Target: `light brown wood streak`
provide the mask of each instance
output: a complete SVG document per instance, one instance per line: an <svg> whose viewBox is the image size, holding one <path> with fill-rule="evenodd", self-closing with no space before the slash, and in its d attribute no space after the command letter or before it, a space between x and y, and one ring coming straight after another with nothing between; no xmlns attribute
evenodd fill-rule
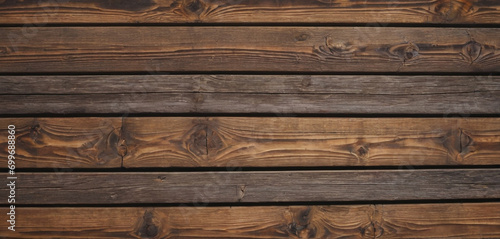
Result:
<svg viewBox="0 0 500 239"><path fill-rule="evenodd" d="M500 122L496 118L325 118L279 117L126 117L121 118L8 118L0 119L0 127L5 128L10 124L17 125L17 153L16 168L49 168L156 167L270 167L311 166L379 166L438 165L499 165L497 154L500 150ZM6 130L0 140L0 147L7 147ZM7 165L5 151L0 154L0 163Z"/></svg>
<svg viewBox="0 0 500 239"><path fill-rule="evenodd" d="M265 1L249 0L154 0L122 1L99 1L95 0L83 1L44 1L26 0L22 1L4 0L0 6L1 19L0 24L15 24L78 23L367 23L375 25L381 25L385 23L434 23L461 24L465 23L500 24L500 5L497 1L479 0L418 0L409 2L401 0L363 1L335 0L337 1L308 0Z"/></svg>
<svg viewBox="0 0 500 239"><path fill-rule="evenodd" d="M16 104L5 104L0 110L0 114L65 113L187 113L191 112L204 113L273 113L280 115L299 113L332 113L447 114L475 114L500 113L500 76L441 76L311 75L290 76L278 75L121 75L114 76L98 75L96 76L0 76L0 102L16 102Z"/></svg>
<svg viewBox="0 0 500 239"><path fill-rule="evenodd" d="M17 173L16 205L33 204L62 204L67 205L90 204L96 205L146 203L234 203L245 202L254 203L277 202L314 202L325 201L329 202L370 200L377 201L412 200L475 199L495 199L500 197L500 169L472 169L398 170L344 170L310 171L241 171L229 170L224 172L179 172L83 173ZM0 187L0 195L6 198L10 189Z"/></svg>
<svg viewBox="0 0 500 239"><path fill-rule="evenodd" d="M0 118L0 125L1 130L0 147L0 155L2 164L7 166L7 153L5 149L7 148L7 126L11 124L15 126L16 145L16 168L52 168L57 172L63 168L116 168L121 166L122 158L120 154L120 136L121 118L59 118L55 119L49 118Z"/></svg>
<svg viewBox="0 0 500 239"><path fill-rule="evenodd" d="M500 238L500 203L459 203L453 204L354 205L308 206L206 207L171 207L143 208L139 207L127 208L73 208L69 207L47 208L19 208L16 213L20 219L15 233L4 230L0 231L1 237L30 238L86 238L90 237L97 238L381 238ZM6 228L5 220L1 225ZM6 208L0 211L6 214Z"/></svg>
<svg viewBox="0 0 500 239"><path fill-rule="evenodd" d="M498 72L500 68L500 58L498 49L500 45L500 28L415 28L371 27L66 27L62 28L44 27L36 28L34 34L26 35L21 27L0 28L0 73L55 72L186 72L191 71L208 72L213 71L260 72L264 71L297 72Z"/></svg>

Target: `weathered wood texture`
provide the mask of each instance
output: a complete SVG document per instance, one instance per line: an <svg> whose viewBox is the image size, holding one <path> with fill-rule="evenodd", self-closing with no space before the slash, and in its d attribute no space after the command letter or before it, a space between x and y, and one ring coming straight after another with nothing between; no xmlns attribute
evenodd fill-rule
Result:
<svg viewBox="0 0 500 239"><path fill-rule="evenodd" d="M351 170L329 171L267 171L185 172L173 172L167 173L155 172L143 173L139 172L127 173L17 173L16 190L16 205L29 204L92 204L153 203L227 203L250 202L258 203L269 202L294 202L384 200L425 200L454 199L494 199L500 197L500 169L455 169L425 170ZM5 187L0 189L1 196L6 198L9 190Z"/></svg>
<svg viewBox="0 0 500 239"><path fill-rule="evenodd" d="M39 27L30 32L21 27L0 27L0 73L55 72L131 72L242 71L257 72L268 71L291 72L500 72L500 29L494 28L405 28L383 27L63 27Z"/></svg>
<svg viewBox="0 0 500 239"><path fill-rule="evenodd" d="M389 205L307 206L231 207L202 207L110 208L19 208L16 212L19 222L14 233L4 230L0 231L1 237L30 238L156 238L361 238L500 238L500 203L470 203L466 204L423 204ZM1 209L2 214L6 215L6 209ZM2 224L3 228L7 227L5 220Z"/></svg>
<svg viewBox="0 0 500 239"><path fill-rule="evenodd" d="M60 168L179 167L249 167L379 166L436 165L500 165L498 157L500 150L500 121L496 118L336 118L264 117L260 118L234 117L126 117L121 118L8 118L0 119L0 128L6 129L9 124L15 124L17 131L16 167L21 168ZM0 138L0 147L7 148L6 130ZM7 165L5 151L0 151L0 163Z"/></svg>
<svg viewBox="0 0 500 239"><path fill-rule="evenodd" d="M429 114L500 114L500 76L417 76L361 75L223 75L93 75L91 76L0 76L0 102L4 102L0 110L0 114L67 113L238 113L274 113L278 115L300 113L328 113Z"/></svg>
<svg viewBox="0 0 500 239"><path fill-rule="evenodd" d="M314 0L261 1L251 0L176 0L100 1L96 0L84 1L70 1L66 0L46 1L24 0L26 1L4 0L0 5L0 24L32 24L41 25L49 23L369 23L373 24L392 23L445 23L449 24L462 23L500 24L500 2L489 0L418 0L409 2L404 0L360 1L339 0L333 1Z"/></svg>

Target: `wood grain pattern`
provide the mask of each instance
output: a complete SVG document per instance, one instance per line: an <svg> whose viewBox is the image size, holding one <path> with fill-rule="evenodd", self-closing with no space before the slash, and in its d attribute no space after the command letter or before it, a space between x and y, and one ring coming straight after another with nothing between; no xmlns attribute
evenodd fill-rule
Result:
<svg viewBox="0 0 500 239"><path fill-rule="evenodd" d="M16 168L53 168L57 173L60 168L116 168L121 166L122 160L122 152L120 152L120 136L121 118L93 118L88 118L0 118L1 135L0 140L0 162L7 166L7 126L13 124L16 129Z"/></svg>
<svg viewBox="0 0 500 239"><path fill-rule="evenodd" d="M500 29L492 28L406 28L381 27L66 27L62 28L44 27L35 28L31 34L27 34L25 29L20 27L2 27L0 31L0 73L22 73L35 72L40 73L71 72L140 72L237 71L260 72L264 71L295 72L491 72L498 72L500 68Z"/></svg>
<svg viewBox="0 0 500 239"><path fill-rule="evenodd" d="M121 118L8 118L0 119L0 127L4 128L13 123L17 129L17 155L16 168L109 168L166 167L278 167L359 166L457 165L499 165L498 156L500 149L500 121L496 118L316 118L290 117L261 117L257 118L239 117L125 117ZM0 138L0 147L6 148L7 139L6 135ZM0 163L8 164L3 150L0 154Z"/></svg>
<svg viewBox="0 0 500 239"><path fill-rule="evenodd" d="M373 205L292 206L246 207L168 207L146 208L135 207L121 208L74 208L70 207L48 208L20 208L16 211L19 221L15 234L5 230L0 231L1 237L30 238L52 238L56 237L73 238L244 238L418 238L498 238L500 234L500 203L467 203L465 204L431 204ZM3 215L7 211L2 209Z"/></svg>
<svg viewBox="0 0 500 239"><path fill-rule="evenodd" d="M479 0L418 0L409 2L404 0L358 1L341 0L333 1L314 0L316 1L300 0L272 1L240 0L169 0L109 1L92 0L88 1L43 1L27 0L23 1L5 0L0 5L0 12L2 16L0 24L33 24L62 23L369 23L377 25L385 23L445 23L449 24L466 23L496 24L500 23L500 5L497 1Z"/></svg>
<svg viewBox="0 0 500 239"><path fill-rule="evenodd" d="M103 173L17 173L16 190L16 205L31 204L63 204L68 205L85 204L178 203L227 203L250 202L256 203L271 202L296 202L380 200L388 201L397 200L479 199L494 199L500 197L500 169L438 169L434 170L352 170L330 171L247 171L208 172L163 172ZM7 197L9 189L1 188L0 195Z"/></svg>
<svg viewBox="0 0 500 239"><path fill-rule="evenodd" d="M417 76L361 75L302 75L298 76L274 75L114 75L97 75L95 76L0 76L0 102L16 102L16 104L5 104L0 110L0 114L67 113L205 113L274 113L278 115L300 113L334 113L441 114L484 114L493 113L500 114L500 76Z"/></svg>
<svg viewBox="0 0 500 239"><path fill-rule="evenodd" d="M208 124L208 159L218 166L233 165L250 167L255 166L265 167L276 166L376 166L387 165L399 166L410 165L448 165L499 164L497 155L500 149L500 122L495 118L445 118L437 119L399 118L375 119L365 118L223 118L210 118ZM157 160L159 167L162 160Z"/></svg>
<svg viewBox="0 0 500 239"><path fill-rule="evenodd" d="M210 166L207 160L207 145L206 127L203 122L204 118L170 117L172 118L124 118L123 123L124 142L127 152L124 156L123 167L159 167L158 160L164 162L166 167L189 167Z"/></svg>

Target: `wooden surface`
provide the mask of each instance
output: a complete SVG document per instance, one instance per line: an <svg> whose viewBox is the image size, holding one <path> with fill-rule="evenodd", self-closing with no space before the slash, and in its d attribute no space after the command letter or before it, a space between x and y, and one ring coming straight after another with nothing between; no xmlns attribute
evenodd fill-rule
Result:
<svg viewBox="0 0 500 239"><path fill-rule="evenodd" d="M249 171L229 170L219 172L173 172L163 173L159 172L101 173L72 172L52 173L17 173L17 192L16 199L17 205L28 204L62 204L66 205L85 204L107 205L112 204L159 203L231 203L250 202L254 203L277 202L326 202L371 200L384 201L407 200L480 199L494 199L500 197L500 169L455 169L415 170L411 169L401 170L355 170L323 171ZM2 187L1 196L7 197L8 189Z"/></svg>
<svg viewBox="0 0 500 239"><path fill-rule="evenodd" d="M8 125L16 125L16 233L7 230L8 185L0 188L1 238L399 238L500 238L500 0L284 0L276 1L238 0L0 0L0 164L7 167Z"/></svg>
<svg viewBox="0 0 500 239"><path fill-rule="evenodd" d="M16 168L52 168L57 171L62 168L87 168L120 167L122 162L119 141L120 130L122 118L59 118L55 119L49 118L0 118L0 125L1 129L7 129L8 125L14 125L16 133ZM5 150L8 147L7 130L1 130L0 147ZM1 150L0 155L2 164L7 166L7 151Z"/></svg>
<svg viewBox="0 0 500 239"><path fill-rule="evenodd" d="M278 116L297 113L390 114L458 114L462 115L475 114L500 114L500 77L491 75L487 76L414 76L368 75L186 75L101 75L74 76L0 76L0 102L15 102L15 104L5 104L0 109L0 114L35 114L50 113L54 114L69 113L195 113L272 113Z"/></svg>
<svg viewBox="0 0 500 239"><path fill-rule="evenodd" d="M338 1L309 0L266 1L246 0L169 0L163 1L157 0L119 1L100 1L96 0L84 1L43 1L27 0L23 1L5 0L0 5L0 12L2 16L0 24L32 24L93 23L122 23L126 24L147 23L314 23L371 23L375 25L386 23L404 23L487 24L500 24L500 5L497 1L487 0L440 0L436 1L426 0L407 1L401 0L361 1L337 0Z"/></svg>
<svg viewBox="0 0 500 239"><path fill-rule="evenodd" d="M197 167L308 167L331 166L395 166L424 165L500 165L497 155L500 151L500 122L495 118L333 118L273 117L141 117L101 118L0 118L0 129L14 123L17 131L16 167L21 168L90 168ZM6 152L0 152L0 163L7 164ZM0 137L0 147L7 147L7 137Z"/></svg>
<svg viewBox="0 0 500 239"><path fill-rule="evenodd" d="M22 238L52 238L56 237L73 238L242 238L409 238L500 238L500 203L467 203L465 204L429 204L371 205L321 206L216 207L171 207L143 208L139 207L129 208L75 208L69 207L47 208L21 208L17 211L20 222L15 233L0 231L0 236ZM5 215L6 209L1 210Z"/></svg>
<svg viewBox="0 0 500 239"><path fill-rule="evenodd" d="M245 72L332 72L475 72L500 72L500 28L404 28L382 27L126 27L39 27L31 34L27 34L24 27L0 27L0 73L108 72L210 72L214 71Z"/></svg>

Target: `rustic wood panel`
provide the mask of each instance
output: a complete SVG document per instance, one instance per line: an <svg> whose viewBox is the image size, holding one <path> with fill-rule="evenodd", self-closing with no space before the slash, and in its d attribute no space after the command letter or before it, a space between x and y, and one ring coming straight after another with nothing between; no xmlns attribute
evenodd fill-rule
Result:
<svg viewBox="0 0 500 239"><path fill-rule="evenodd" d="M461 199L494 199L500 197L500 169L459 169L437 170L353 170L331 171L280 171L274 172L230 171L226 172L198 172L142 173L138 172L128 173L18 173L16 200L16 205L29 204L109 204L132 203L217 203L262 202L330 201L388 200ZM6 197L9 189L1 188L1 195Z"/></svg>
<svg viewBox="0 0 500 239"><path fill-rule="evenodd" d="M204 75L149 74L145 75L54 75L0 76L0 94L5 95L69 94L163 93L239 93L298 94L359 94L390 95L421 94L429 97L433 94L456 94L466 92L494 93L500 90L500 76L492 75L485 76L479 75L472 76L406 75L272 75L248 75L214 74ZM449 105L453 102L445 102Z"/></svg>
<svg viewBox="0 0 500 239"><path fill-rule="evenodd" d="M500 68L500 58L498 49L500 46L500 29L492 28L406 28L380 27L63 27L39 27L28 33L24 27L5 27L0 29L0 73L53 72L137 72L236 71L323 72L498 72Z"/></svg>
<svg viewBox="0 0 500 239"><path fill-rule="evenodd" d="M96 94L74 95L24 95L20 97L16 95L0 95L0 102L17 102L13 104L7 104L0 109L1 113L13 115L30 114L98 114L107 113L122 114L133 113L137 114L150 113L268 113L280 115L287 114L416 114L458 114L462 115L479 114L500 114L500 95L497 91L489 90L485 92L465 92L446 94L414 95L410 93L402 95L336 94L259 94L237 93L156 93L134 94Z"/></svg>
<svg viewBox="0 0 500 239"><path fill-rule="evenodd" d="M15 233L4 230L0 231L1 237L30 238L52 238L57 237L74 238L208 238L361 238L500 238L500 203L468 203L466 204L417 204L395 205L297 206L241 207L202 207L112 208L19 208L16 212L19 222ZM0 212L6 213L6 208ZM5 220L2 225L6 225Z"/></svg>
<svg viewBox="0 0 500 239"><path fill-rule="evenodd" d="M500 151L500 121L495 118L435 118L431 119L411 118L283 118L223 118L210 118L208 124L208 159L218 166L234 165L251 167L288 166L371 166L390 165L394 166L413 165L452 165L456 164L473 165L499 164L498 155ZM162 160L156 160L158 167L163 165Z"/></svg>
<svg viewBox="0 0 500 239"><path fill-rule="evenodd" d="M13 124L16 128L16 161L16 168L53 168L57 171L61 168L97 168L120 167L122 162L122 156L123 152L120 151L120 136L121 118L91 118L0 118L1 135L0 142L0 162L7 166L7 144L7 126Z"/></svg>
<svg viewBox="0 0 500 239"><path fill-rule="evenodd" d="M298 76L268 75L103 75L95 76L0 76L0 102L16 102L4 105L0 110L0 114L63 113L186 113L190 112L227 113L274 113L278 115L293 113L385 113L396 114L400 113L413 114L474 114L500 113L500 76L421 76L355 75L302 75Z"/></svg>
<svg viewBox="0 0 500 239"><path fill-rule="evenodd" d="M17 129L16 168L45 168L160 167L230 167L353 166L459 165L499 165L498 156L500 149L500 121L496 118L313 118L291 117L261 117L257 118L237 117L126 117L121 118L8 118L0 119L0 127L6 129L8 124L14 124ZM7 164L6 151L1 151L0 163ZM7 139L6 135L0 138L0 147L6 147Z"/></svg>
<svg viewBox="0 0 500 239"><path fill-rule="evenodd" d="M485 0L440 0L436 1L426 0L407 1L401 0L392 1L388 0L376 1L351 1L347 0L327 1L317 0L313 1L303 0L271 1L239 0L173 0L161 1L157 0L123 1L100 1L96 0L86 1L43 1L27 0L23 1L7 0L0 3L0 12L2 16L0 24L33 24L40 25L50 23L370 23L378 25L385 23L445 23L449 24L462 23L479 23L483 24L500 23L500 5L497 1Z"/></svg>

